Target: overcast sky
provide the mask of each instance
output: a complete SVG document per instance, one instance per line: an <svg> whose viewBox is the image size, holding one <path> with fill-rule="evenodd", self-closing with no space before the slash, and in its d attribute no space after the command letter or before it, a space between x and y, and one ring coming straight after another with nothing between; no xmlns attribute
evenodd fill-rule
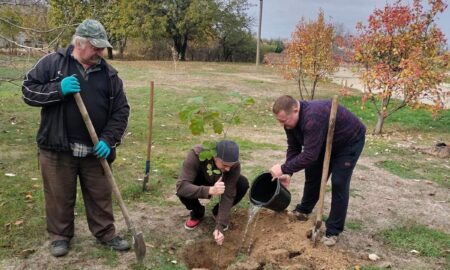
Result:
<svg viewBox="0 0 450 270"><path fill-rule="evenodd" d="M395 1L389 0L263 0L263 7L262 38L290 38L291 34L295 29L295 27L302 17L309 19L315 19L321 7L324 11L327 21L343 24L347 31L354 33L356 22L361 21L366 24L368 16L372 13L375 8L383 8L386 2L392 3ZM438 17L437 23L447 38L447 44L450 44L450 6ZM257 33L259 16L259 6L260 0L248 0L253 5L248 12L254 19L253 33ZM448 0L446 4L450 4Z"/></svg>

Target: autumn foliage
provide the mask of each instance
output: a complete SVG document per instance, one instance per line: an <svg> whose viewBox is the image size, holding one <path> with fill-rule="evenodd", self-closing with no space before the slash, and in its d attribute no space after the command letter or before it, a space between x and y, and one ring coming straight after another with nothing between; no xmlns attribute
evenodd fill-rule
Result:
<svg viewBox="0 0 450 270"><path fill-rule="evenodd" d="M325 22L323 11L320 11L316 20L308 22L303 18L298 24L286 49L287 63L284 67L284 75L286 79L294 79L298 84L301 99L314 99L316 87L319 81L334 73L338 67L339 61L333 56L333 50L334 28L332 24Z"/></svg>
<svg viewBox="0 0 450 270"><path fill-rule="evenodd" d="M363 68L362 78L365 88L364 102L370 101L376 107L378 114L378 121L373 134L380 134L385 119L393 113L408 105L415 107L424 102L430 104L429 108L435 113L443 108L443 102L446 98L445 94L439 87L445 78L445 72L449 66L449 53L444 50L446 42L444 35L434 22L436 15L443 12L447 6L442 0L429 0L429 10L425 10L420 0L415 0L410 7L399 0L392 5L388 4L382 9L375 9L368 19L368 25L358 24L357 29L359 34L354 41L354 58ZM393 102L394 98L400 101Z"/></svg>

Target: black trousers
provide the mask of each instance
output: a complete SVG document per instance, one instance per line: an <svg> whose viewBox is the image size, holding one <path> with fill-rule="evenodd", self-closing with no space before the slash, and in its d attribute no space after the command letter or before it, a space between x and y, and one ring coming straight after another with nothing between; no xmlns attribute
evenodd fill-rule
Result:
<svg viewBox="0 0 450 270"><path fill-rule="evenodd" d="M330 161L329 175L331 173L332 192L331 209L326 224L326 235L338 235L343 231L348 207L350 183L351 177L355 166L363 149L365 141L365 135L359 141L352 145L346 147L338 152L332 154ZM324 153L322 153L321 158L311 166L305 169L305 182L302 200L296 207L296 211L308 214L311 213L319 198L321 181L323 166L323 161Z"/></svg>
<svg viewBox="0 0 450 270"><path fill-rule="evenodd" d="M205 207L200 203L199 199L192 199L179 196L180 201L185 205L188 210L191 210L190 216L195 219L202 219L205 213ZM245 195L249 187L249 183L246 177L241 174L236 185L236 196L233 202L233 206L239 203ZM212 210L213 214L216 215L218 214L218 204L216 204Z"/></svg>

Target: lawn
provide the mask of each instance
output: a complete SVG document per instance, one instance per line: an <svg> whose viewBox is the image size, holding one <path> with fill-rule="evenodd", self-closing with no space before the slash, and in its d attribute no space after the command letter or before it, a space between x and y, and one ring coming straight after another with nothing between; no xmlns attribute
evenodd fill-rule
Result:
<svg viewBox="0 0 450 270"><path fill-rule="evenodd" d="M255 98L256 104L241 111L241 124L229 126L229 137L237 141L241 148L243 171L250 179L278 160L262 159L267 163L255 162L253 152L266 153L284 150L284 133L270 112L272 103L281 93L299 96L294 82L283 80L275 68L265 67L255 68L253 64L178 63L176 70L171 62L123 61L112 61L112 65L117 68L124 81L128 99L132 109L129 124L123 144L118 148L118 157L113 166L114 174L126 203L132 208L141 203L168 210L179 202L166 199L174 193L174 186L185 152L194 145L206 140L218 140L222 135L215 134L209 128L203 136L192 136L187 124L180 121L178 114L189 98L202 96L207 104L219 106L237 103L231 94L235 92ZM37 150L35 138L40 119L39 109L27 106L21 99L21 90L19 86L9 83L0 83L0 261L15 258L25 258L46 241L45 220L42 185L37 159ZM406 108L386 120L383 136L375 137L369 135L362 157L380 159L376 165L401 177L434 181L444 189L450 186L448 159L443 160L419 154L412 149L398 146L400 141L409 140L420 146L432 146L436 141L450 142L450 111L444 111L434 120L428 111ZM142 193L141 188L146 156L147 120L149 97L149 84L151 80L155 80L155 99L151 183L151 192ZM370 133L376 122L375 112L369 105L362 109L359 93L354 92L349 96L341 97L339 101L364 121ZM149 259L156 269L171 269L170 256L152 254ZM339 86L329 83L319 84L318 98L329 98L339 90ZM117 256L108 252L97 252L88 255L94 258L104 258L104 265L117 266ZM360 221L353 220L350 224L350 230L360 231L366 225ZM79 198L76 208L78 217L84 222L84 206ZM157 242L169 241L163 236L146 236ZM0 74L13 75L8 70L0 69ZM115 208L116 214L120 213L119 208Z"/></svg>

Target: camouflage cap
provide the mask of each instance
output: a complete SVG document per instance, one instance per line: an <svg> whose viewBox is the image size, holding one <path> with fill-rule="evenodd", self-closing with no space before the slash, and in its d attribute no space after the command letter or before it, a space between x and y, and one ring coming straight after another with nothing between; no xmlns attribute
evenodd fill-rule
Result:
<svg viewBox="0 0 450 270"><path fill-rule="evenodd" d="M99 48L112 47L108 40L106 31L103 26L99 21L90 19L86 19L76 28L75 35L78 36L83 37L89 40L93 47Z"/></svg>

